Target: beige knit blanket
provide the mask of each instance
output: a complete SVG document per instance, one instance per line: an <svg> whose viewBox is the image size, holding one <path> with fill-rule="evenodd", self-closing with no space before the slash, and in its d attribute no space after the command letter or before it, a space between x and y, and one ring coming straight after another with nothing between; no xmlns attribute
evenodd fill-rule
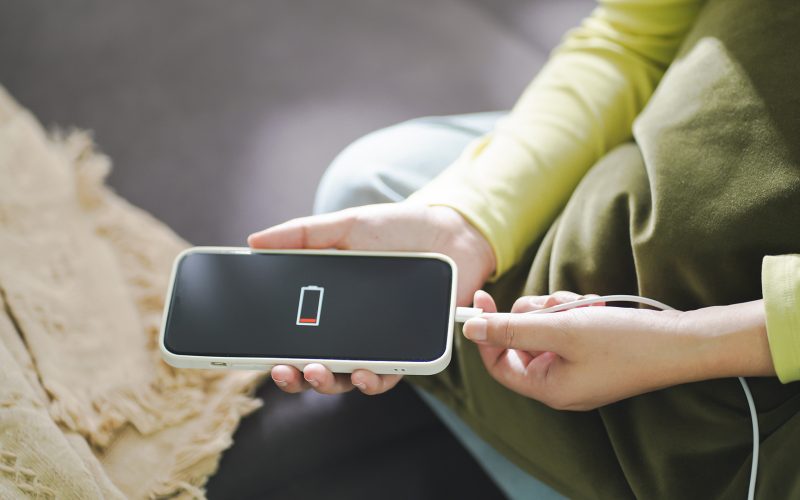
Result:
<svg viewBox="0 0 800 500"><path fill-rule="evenodd" d="M241 418L260 404L250 396L259 375L248 372L231 373L173 369L159 360L157 336L171 260L187 244L157 220L119 197L102 183L110 168L108 158L93 151L91 141L84 132L49 137L38 122L0 87L0 498L115 498L203 497L203 485L216 468L221 452L231 444L231 436Z"/></svg>

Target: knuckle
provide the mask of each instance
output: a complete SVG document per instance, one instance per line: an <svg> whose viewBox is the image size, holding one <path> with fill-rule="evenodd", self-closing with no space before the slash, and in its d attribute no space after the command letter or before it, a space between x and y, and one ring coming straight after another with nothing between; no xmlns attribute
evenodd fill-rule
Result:
<svg viewBox="0 0 800 500"><path fill-rule="evenodd" d="M557 410L567 410L571 407L572 402L568 396L564 392L560 391L549 391L544 397L542 401L544 403L551 408Z"/></svg>
<svg viewBox="0 0 800 500"><path fill-rule="evenodd" d="M525 306L527 305L528 301L527 297L521 297L517 299L516 299L512 306L511 311L512 313L524 310Z"/></svg>
<svg viewBox="0 0 800 500"><path fill-rule="evenodd" d="M364 210L358 210L362 207L352 207L345 209L338 212L336 214L340 219L342 223L346 225L349 229L356 225L364 224L368 223L368 219L364 216Z"/></svg>
<svg viewBox="0 0 800 500"><path fill-rule="evenodd" d="M296 219L295 223L299 229L300 239L300 246L304 248L309 245L310 234L309 225L306 220L301 218L302 219Z"/></svg>
<svg viewBox="0 0 800 500"><path fill-rule="evenodd" d="M384 375L380 377L380 384L379 389L376 393L384 393L390 390L397 384L401 377L397 376L389 375Z"/></svg>
<svg viewBox="0 0 800 500"><path fill-rule="evenodd" d="M299 383L290 383L290 384L286 386L281 388L284 392L290 393L292 394L302 392L306 389Z"/></svg>
<svg viewBox="0 0 800 500"><path fill-rule="evenodd" d="M574 301L578 299L580 296L573 292L563 290L559 290L554 292L548 297L547 304L548 307L562 304Z"/></svg>
<svg viewBox="0 0 800 500"><path fill-rule="evenodd" d="M329 384L320 384L318 387L314 388L317 393L328 395L337 393L336 388Z"/></svg>
<svg viewBox="0 0 800 500"><path fill-rule="evenodd" d="M502 330L502 345L506 348L510 348L513 346L515 337L515 325L516 321L510 316L506 316Z"/></svg>
<svg viewBox="0 0 800 500"><path fill-rule="evenodd" d="M381 388L373 386L367 385L361 392L366 395L370 395L370 396L379 394L384 391Z"/></svg>
<svg viewBox="0 0 800 500"><path fill-rule="evenodd" d="M525 312L543 308L544 302L546 301L546 297L529 295L520 297L514 302L511 311L512 313Z"/></svg>
<svg viewBox="0 0 800 500"><path fill-rule="evenodd" d="M540 399L541 402L553 409L561 411L587 411L594 408L590 401L581 395L580 391L576 391L574 385L564 385L550 384L547 390Z"/></svg>
<svg viewBox="0 0 800 500"><path fill-rule="evenodd" d="M552 307L561 303L554 293L553 294L548 296L544 302L544 307L547 308Z"/></svg>

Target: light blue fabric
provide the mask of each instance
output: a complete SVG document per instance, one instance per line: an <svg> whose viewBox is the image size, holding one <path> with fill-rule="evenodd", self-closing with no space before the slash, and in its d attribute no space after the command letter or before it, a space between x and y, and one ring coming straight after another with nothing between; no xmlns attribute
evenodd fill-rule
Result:
<svg viewBox="0 0 800 500"><path fill-rule="evenodd" d="M488 112L444 117L428 117L415 119L373 132L357 140L343 150L334 160L322 177L316 195L314 206L314 213L323 213L366 204L401 201L420 188L454 161L469 142L491 130L497 120L506 113Z"/></svg>
<svg viewBox="0 0 800 500"><path fill-rule="evenodd" d="M456 159L470 141L490 131L505 112L490 112L454 116L421 118L409 121L371 133L356 141L340 153L322 177L315 199L314 213L324 213L367 204L401 201L428 182ZM451 410L431 395L417 388L422 398L505 493L511 499L537 499L548 500L565 498L512 463L479 437Z"/></svg>

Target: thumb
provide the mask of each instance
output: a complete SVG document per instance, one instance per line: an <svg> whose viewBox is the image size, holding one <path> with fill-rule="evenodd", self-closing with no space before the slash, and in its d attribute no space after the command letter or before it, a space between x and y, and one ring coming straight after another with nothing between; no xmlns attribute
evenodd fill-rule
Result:
<svg viewBox="0 0 800 500"><path fill-rule="evenodd" d="M463 327L464 335L475 342L492 345L504 349L518 349L530 352L543 351L550 351L561 354L565 343L564 334L564 319L567 315L559 314L544 314L484 313L479 317L468 320Z"/></svg>
<svg viewBox="0 0 800 500"><path fill-rule="evenodd" d="M347 238L355 219L350 210L345 210L336 212L299 218L274 226L252 234L247 239L248 245L252 248L303 249L336 248L345 249L349 248Z"/></svg>
<svg viewBox="0 0 800 500"><path fill-rule="evenodd" d="M496 304L492 296L484 290L478 290L474 293L473 306L481 309L486 313L496 313L497 309ZM494 365L503 352L503 348L487 344L479 345L479 353L484 363L488 368ZM472 322L470 327L466 326L471 320L462 325L462 331L467 337L467 328L474 328L475 322Z"/></svg>

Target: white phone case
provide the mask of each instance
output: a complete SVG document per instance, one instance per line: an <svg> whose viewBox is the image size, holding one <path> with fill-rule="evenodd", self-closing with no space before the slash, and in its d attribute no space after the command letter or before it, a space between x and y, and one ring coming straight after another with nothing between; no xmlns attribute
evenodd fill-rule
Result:
<svg viewBox="0 0 800 500"><path fill-rule="evenodd" d="M457 269L455 262L448 256L437 253L415 252L392 252L329 250L255 250L244 247L194 247L183 251L175 259L167 292L159 339L162 358L170 365L181 368L262 370L267 371L276 365L290 365L302 370L309 363L321 363L333 372L342 373L350 373L357 369L366 369L378 374L432 375L445 369L449 363L451 358L456 305ZM434 360L421 362L397 361L317 359L309 358L221 357L176 354L167 349L165 343L165 332L178 265L183 258L194 253L235 254L263 253L268 254L298 254L376 256L410 258L433 258L446 262L452 269L451 289L446 347L442 356ZM298 325L303 321L298 314Z"/></svg>

